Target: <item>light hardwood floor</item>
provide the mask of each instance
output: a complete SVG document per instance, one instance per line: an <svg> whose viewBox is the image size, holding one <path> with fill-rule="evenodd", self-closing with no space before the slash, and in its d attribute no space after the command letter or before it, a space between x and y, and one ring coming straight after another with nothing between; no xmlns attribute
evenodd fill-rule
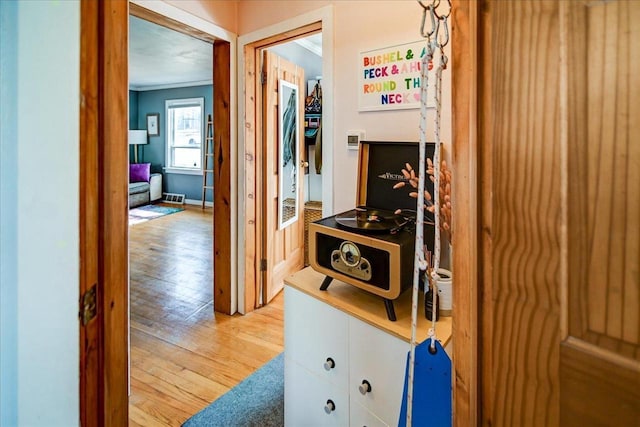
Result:
<svg viewBox="0 0 640 427"><path fill-rule="evenodd" d="M270 305L244 316L228 316L213 312L212 297L212 240L213 232L211 207L203 212L199 207L187 206L185 211L134 225L129 228L130 274L130 314L131 392L129 400L130 426L178 426L245 378L258 368L283 350L283 294L278 295Z"/></svg>

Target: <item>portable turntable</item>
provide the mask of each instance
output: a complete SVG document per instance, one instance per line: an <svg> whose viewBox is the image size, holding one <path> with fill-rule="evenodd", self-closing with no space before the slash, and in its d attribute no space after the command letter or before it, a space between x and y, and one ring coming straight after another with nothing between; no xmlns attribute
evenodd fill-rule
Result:
<svg viewBox="0 0 640 427"><path fill-rule="evenodd" d="M416 190L409 183L402 171L407 169L407 164L417 168L419 157L419 144L414 142L395 142L361 141L359 153L357 199L357 208L310 223L309 228L310 262L312 268L327 276L319 289L326 290L334 278L377 295L383 298L389 320L396 321L393 300L412 285L415 242L415 219L416 199L409 197L409 193ZM425 212L424 240L429 250L433 244L434 231L431 214ZM427 157L433 157L435 144L427 143ZM433 195L433 183L425 179L425 188Z"/></svg>

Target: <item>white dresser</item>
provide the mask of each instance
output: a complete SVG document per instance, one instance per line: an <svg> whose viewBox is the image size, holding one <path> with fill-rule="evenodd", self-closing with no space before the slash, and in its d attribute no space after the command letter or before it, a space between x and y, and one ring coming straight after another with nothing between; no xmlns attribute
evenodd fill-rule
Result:
<svg viewBox="0 0 640 427"><path fill-rule="evenodd" d="M314 426L397 426L401 403L410 333L410 291L405 292L395 304L398 321L389 322L381 299L347 284L334 280L327 291L318 291L324 276L309 267L286 279L285 296L285 425L291 427ZM437 325L438 337L444 346L449 340L451 333L451 318L443 318ZM428 323L423 317L419 323L418 340L426 339Z"/></svg>

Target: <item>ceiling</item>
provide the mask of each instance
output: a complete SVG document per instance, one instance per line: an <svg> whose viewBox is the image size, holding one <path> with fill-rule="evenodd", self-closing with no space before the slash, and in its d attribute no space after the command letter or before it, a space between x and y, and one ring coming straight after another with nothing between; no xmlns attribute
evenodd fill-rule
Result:
<svg viewBox="0 0 640 427"><path fill-rule="evenodd" d="M212 44L130 15L129 22L129 90L149 90L200 85L212 83L213 65L213 55ZM319 33L311 36L293 41L318 56L322 56L322 37Z"/></svg>
<svg viewBox="0 0 640 427"><path fill-rule="evenodd" d="M211 84L213 71L213 55L212 44L178 32L138 18L130 16L129 21L130 40L129 45L129 88L133 90L147 90L171 87L190 86L201 84Z"/></svg>

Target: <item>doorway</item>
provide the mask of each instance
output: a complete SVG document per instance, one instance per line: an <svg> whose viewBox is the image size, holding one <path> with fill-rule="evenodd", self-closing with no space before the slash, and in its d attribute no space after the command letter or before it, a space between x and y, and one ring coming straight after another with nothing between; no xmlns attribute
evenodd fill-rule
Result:
<svg viewBox="0 0 640 427"><path fill-rule="evenodd" d="M129 235L129 425L169 424L183 422L219 395L219 383L203 375L204 364L193 364L196 347L202 343L201 331L216 327L213 303L213 195L210 188L203 192L204 176L212 183L212 152L211 125L213 98L213 44L131 15L129 21L129 133L143 133L142 144L130 146L134 153L130 156ZM147 188L146 176L135 176L135 170L150 170L151 186L157 185L160 189L151 189L149 200L145 200L146 192L132 193ZM148 125L156 120L158 125L155 131ZM192 392L200 385L198 393Z"/></svg>
<svg viewBox="0 0 640 427"><path fill-rule="evenodd" d="M322 140L321 126L322 108L321 74L322 70L322 33L314 32L298 38L257 50L257 59L260 63L261 83L255 103L261 107L261 125L258 126L262 151L261 197L261 217L263 221L261 240L262 263L261 267L260 284L257 288L256 308L267 304L284 288L284 278L304 267L307 256L307 243L308 205L322 206L321 160L316 164L311 157L317 149L321 154Z"/></svg>
<svg viewBox="0 0 640 427"><path fill-rule="evenodd" d="M282 285L281 280L286 274L275 280L269 279L269 265L275 261L269 259L266 242L270 241L269 236L263 234L269 220L265 215L266 207L274 199L265 200L265 185L272 185L264 178L265 156L273 156L275 151L265 144L261 130L265 127L262 109L263 90L260 78L262 74L262 52L296 40L300 40L313 36L322 39L322 73L312 72L311 80L321 80L323 105L331 106L332 100L332 60L333 44L331 7L319 10L307 16L286 21L262 31L258 31L239 38L239 80L245 80L245 87L238 94L245 101L239 104L239 117L245 117L246 123L239 131L240 160L246 173L242 184L245 203L244 222L240 228L242 236L240 242L244 244L245 264L239 266L238 308L241 313L249 312L262 305ZM323 144L321 154L322 168L320 178L315 181L317 193L314 194L314 181L306 177L304 202L313 201L310 195L321 199L322 207L317 211L319 216L326 216L333 211L332 180L332 143ZM333 118L329 107L322 112L322 135L333 135ZM304 145L304 161L308 161L309 151L315 152ZM297 236L304 240L304 230ZM302 260L296 268L300 269L304 265ZM304 213L299 213L300 218L304 220ZM309 90L305 87L305 97Z"/></svg>
<svg viewBox="0 0 640 427"><path fill-rule="evenodd" d="M80 330L81 353L80 357L81 421L82 425L125 425L128 421L128 366L127 361L128 339L128 218L127 170L129 162L127 138L127 51L129 14L175 29L186 31L195 36L214 43L214 63L218 64L213 73L213 84L217 89L213 104L215 133L214 152L218 161L214 184L217 190L214 199L215 212L213 226L217 231L213 243L215 253L209 261L217 272L210 289L220 294L215 297L216 310L228 312L234 310L232 289L235 285L235 277L231 277L231 263L236 259L230 244L235 227L231 220L231 176L233 158L231 148L232 110L235 106L231 90L231 75L233 68L231 53L236 36L192 15L186 16L179 9L165 6L158 12L156 3L140 6L123 2L89 3L81 5L82 36L81 41L81 90L82 94L80 158L87 160L81 163L80 219L82 268L80 286L83 320Z"/></svg>

